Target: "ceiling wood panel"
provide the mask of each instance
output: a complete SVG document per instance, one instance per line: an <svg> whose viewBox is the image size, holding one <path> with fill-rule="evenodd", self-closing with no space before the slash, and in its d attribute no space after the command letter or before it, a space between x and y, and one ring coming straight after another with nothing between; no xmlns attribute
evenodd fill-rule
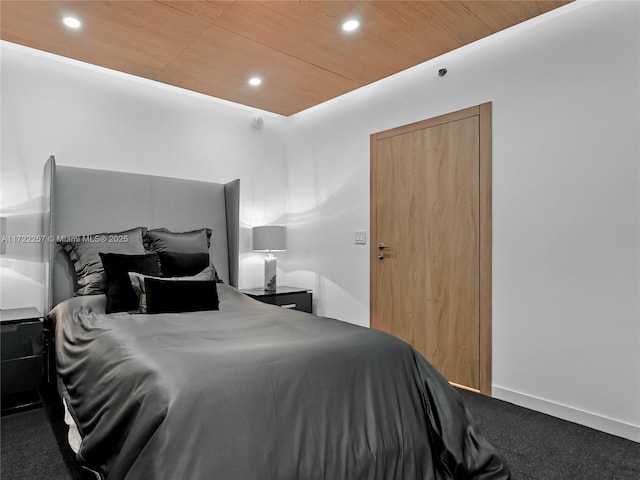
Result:
<svg viewBox="0 0 640 480"><path fill-rule="evenodd" d="M2 1L0 5L2 18L0 33L3 39L90 63L148 78L152 78L208 28L209 23L156 2L118 1L109 2L97 1ZM83 20L83 28L77 32L63 27L60 21L64 15L75 15Z"/></svg>
<svg viewBox="0 0 640 480"><path fill-rule="evenodd" d="M202 93L221 92L215 96L266 110L288 115L322 102L331 97L345 93L358 87L357 83L272 48L216 26L213 26L170 64L156 79L162 82L179 86ZM259 88L248 86L247 81L251 75L258 75L263 78L263 83Z"/></svg>
<svg viewBox="0 0 640 480"><path fill-rule="evenodd" d="M160 0L159 2L169 7L190 15L196 18L205 20L209 22L213 21L220 17L229 7L235 3L235 0L225 1L202 1L168 0Z"/></svg>
<svg viewBox="0 0 640 480"><path fill-rule="evenodd" d="M568 3L564 1L495 0L487 1L177 1L168 0L125 1L61 1L1 0L0 5L0 37L5 40L285 115L292 114L410 67ZM64 14L74 14L84 22L80 31L67 30L60 21ZM346 35L340 28L342 21L354 17L363 23L358 31ZM249 87L246 82L254 74L264 78L260 88Z"/></svg>
<svg viewBox="0 0 640 480"><path fill-rule="evenodd" d="M257 42L262 43L326 70L338 73L362 86L421 62L424 52L416 52L415 42L406 30L394 28L393 22L386 18L374 2L330 2L266 2L256 6L253 2L237 2L216 22ZM368 27L349 34L341 32L341 25L345 18L357 18Z"/></svg>
<svg viewBox="0 0 640 480"><path fill-rule="evenodd" d="M510 26L521 22L525 19L532 18L560 6L568 2L534 1L511 1L493 0L480 2L472 0L458 2L466 9L487 25L491 31L498 31L505 28L505 25Z"/></svg>

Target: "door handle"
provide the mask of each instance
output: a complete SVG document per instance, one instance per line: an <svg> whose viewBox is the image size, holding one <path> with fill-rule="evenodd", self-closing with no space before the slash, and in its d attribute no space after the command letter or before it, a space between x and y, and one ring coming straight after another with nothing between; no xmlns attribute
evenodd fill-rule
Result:
<svg viewBox="0 0 640 480"><path fill-rule="evenodd" d="M378 249L381 250L385 249L389 248L391 248L383 243L379 243L377 246Z"/></svg>

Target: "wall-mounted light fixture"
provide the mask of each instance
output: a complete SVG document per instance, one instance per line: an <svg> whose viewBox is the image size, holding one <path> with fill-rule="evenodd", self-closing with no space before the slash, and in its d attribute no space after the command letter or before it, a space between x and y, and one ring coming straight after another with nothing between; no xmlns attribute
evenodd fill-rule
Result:
<svg viewBox="0 0 640 480"><path fill-rule="evenodd" d="M286 251L286 227L282 226L261 226L259 227L254 227L252 231L253 237L253 251L264 251L268 252L264 259L265 265L264 291L276 291L276 276L277 258L271 253L275 251Z"/></svg>

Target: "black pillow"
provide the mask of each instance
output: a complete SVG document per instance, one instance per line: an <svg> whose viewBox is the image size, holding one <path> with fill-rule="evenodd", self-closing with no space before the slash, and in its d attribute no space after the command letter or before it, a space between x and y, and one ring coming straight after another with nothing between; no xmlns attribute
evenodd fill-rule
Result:
<svg viewBox="0 0 640 480"><path fill-rule="evenodd" d="M144 279L146 293L147 313L171 313L210 310L219 310L219 302L217 290L217 283L213 280L204 281L192 280L180 280L156 279L148 277Z"/></svg>
<svg viewBox="0 0 640 480"><path fill-rule="evenodd" d="M147 275L154 275L156 276L160 274L158 254L154 253L139 255L132 255L109 253L99 253L103 265L106 277L106 291L107 299L106 312L110 313L126 311L134 311L138 309L138 299L129 280L128 272L135 272Z"/></svg>
<svg viewBox="0 0 640 480"><path fill-rule="evenodd" d="M197 274L209 266L209 253L186 253L167 251L158 251L161 266L162 276L169 277L189 276Z"/></svg>

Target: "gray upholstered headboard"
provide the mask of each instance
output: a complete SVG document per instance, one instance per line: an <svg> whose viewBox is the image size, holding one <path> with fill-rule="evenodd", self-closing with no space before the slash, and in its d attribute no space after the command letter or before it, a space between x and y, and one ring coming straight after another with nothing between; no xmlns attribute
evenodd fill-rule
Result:
<svg viewBox="0 0 640 480"><path fill-rule="evenodd" d="M105 232L116 232L139 226L150 228L164 227L177 232L209 227L212 231L210 255L221 279L232 286L238 286L239 180L223 184L128 173L59 166L52 155L45 166L45 193L48 186L49 192L45 206L45 223L50 239L76 235L88 235ZM51 308L74 293L74 275L73 268L66 254L56 242L46 242L45 258L48 282L46 305Z"/></svg>

